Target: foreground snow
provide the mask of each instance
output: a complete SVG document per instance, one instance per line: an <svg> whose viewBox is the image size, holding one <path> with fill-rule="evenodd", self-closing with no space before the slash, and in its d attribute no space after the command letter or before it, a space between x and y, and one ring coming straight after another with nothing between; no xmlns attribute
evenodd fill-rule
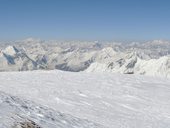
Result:
<svg viewBox="0 0 170 128"><path fill-rule="evenodd" d="M169 128L170 126L170 81L169 79L148 77L132 75L126 75L103 73L89 73L81 72L77 73L57 71L36 71L32 72L8 72L0 73L0 91L1 91L13 96L17 96L21 101L25 100L24 105L28 105L33 104L30 110L24 109L23 114L28 113L30 114L31 119L36 119L33 121L41 122L42 118L48 114L48 111L52 111L55 115L58 111L66 115L70 115L72 121L75 117L79 118L78 123L82 124L82 128L85 126L82 122L86 120L87 127L92 127L92 125L88 125L89 121L93 122L93 127L102 127L95 124L99 124L110 128L153 128ZM10 115L7 113L18 113L19 109L15 109L18 103L14 102L12 97L12 102L15 107L11 106L7 103L2 102L2 93L0 97L0 124L4 123L4 119L3 115ZM35 116L37 110L32 101L41 106L45 106L45 110L40 109L41 113L40 114L41 119ZM59 125L54 120L53 125L48 126L51 128L55 126L69 128L73 125L69 121L65 121L70 125ZM56 116L50 115L50 117L54 117L58 120L62 120ZM49 122L49 119L45 119L45 121ZM47 128L47 124L42 126ZM80 124L76 126L80 128ZM32 102L25 102L28 100ZM6 121L8 122L8 116Z"/></svg>
<svg viewBox="0 0 170 128"><path fill-rule="evenodd" d="M11 96L5 93L1 92L0 93L0 128L23 128L21 127L20 127L22 123L27 122L29 122L37 125L35 126L38 126L33 128L40 128L38 127L47 128L92 128L101 128L105 127L94 123L87 120L83 120L78 118L76 118L70 115L61 113L45 107L43 107L30 101L21 99L17 97Z"/></svg>

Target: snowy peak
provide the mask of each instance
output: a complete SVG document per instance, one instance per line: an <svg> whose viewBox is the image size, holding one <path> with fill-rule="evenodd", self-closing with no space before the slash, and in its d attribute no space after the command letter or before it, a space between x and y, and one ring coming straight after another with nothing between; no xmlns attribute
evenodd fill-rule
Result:
<svg viewBox="0 0 170 128"><path fill-rule="evenodd" d="M117 52L112 49L114 48L110 47L105 47L107 48L103 48L102 51L103 52L110 56L112 56L116 54Z"/></svg>
<svg viewBox="0 0 170 128"><path fill-rule="evenodd" d="M4 53L11 56L15 56L18 52L19 54L19 50L14 46L9 46L4 50L3 51Z"/></svg>
<svg viewBox="0 0 170 128"><path fill-rule="evenodd" d="M104 48L98 51L96 56L93 58L97 59L95 60L99 62L107 61L113 58L117 53L118 52L114 51L112 47L108 47Z"/></svg>
<svg viewBox="0 0 170 128"><path fill-rule="evenodd" d="M38 69L38 67L37 63L33 60L25 53L20 51L14 46L9 46L7 47L3 50L2 51L0 54L0 71L17 71L30 70L34 70Z"/></svg>
<svg viewBox="0 0 170 128"><path fill-rule="evenodd" d="M127 74L132 74L134 73L133 68L134 68L138 58L135 52L131 52L133 53L130 52L130 53L119 56L117 54L117 58L116 59L112 59L108 62L104 61L106 62L96 62L90 65L88 69L85 71L90 72L117 72Z"/></svg>
<svg viewBox="0 0 170 128"><path fill-rule="evenodd" d="M140 74L144 75L153 76L166 77L170 78L170 58L166 56L165 56L163 57L162 57L158 59L151 59L147 61L142 60L138 61L135 68L135 72L136 74Z"/></svg>
<svg viewBox="0 0 170 128"><path fill-rule="evenodd" d="M125 54L125 56L119 58L111 61L109 62L101 62L103 63L96 62L91 64L86 70L86 72L110 72L128 74L136 74L152 76L167 77L169 78L170 76L170 57L166 56L162 57L158 59L152 59L146 60L140 59L136 53L137 52L131 52L133 53Z"/></svg>

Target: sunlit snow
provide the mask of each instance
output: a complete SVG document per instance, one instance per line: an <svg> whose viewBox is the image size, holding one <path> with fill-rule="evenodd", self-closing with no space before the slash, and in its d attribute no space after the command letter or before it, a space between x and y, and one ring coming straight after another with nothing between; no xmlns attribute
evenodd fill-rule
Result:
<svg viewBox="0 0 170 128"><path fill-rule="evenodd" d="M4 118L9 113L15 115L21 109L23 109L16 104L26 104L27 106L31 105L30 110L24 109L23 114L30 114L29 118L35 121L40 125L51 128L57 126L63 128L70 128L74 125L64 125L64 123L72 122L76 118L78 123L76 126L79 128L82 122L82 128L87 127L128 128L166 128L170 127L170 80L165 78L157 78L134 75L126 75L106 73L91 73L81 72L77 73L54 70L55 71L39 71L17 72L8 72L0 73L0 89L2 93L0 96L0 123L9 122L13 123L12 116ZM55 114L51 116L57 119L54 121L47 119L42 124L41 120L49 114L49 111ZM54 115L60 112L67 116L63 118L63 122L56 120L61 117ZM1 97L6 97L9 96L16 97L19 99L12 98L9 103L4 103L5 100ZM33 106L41 106L41 109L37 109ZM68 116L70 116L68 120L64 119ZM8 105L12 102L12 106ZM54 125L47 125L53 123Z"/></svg>

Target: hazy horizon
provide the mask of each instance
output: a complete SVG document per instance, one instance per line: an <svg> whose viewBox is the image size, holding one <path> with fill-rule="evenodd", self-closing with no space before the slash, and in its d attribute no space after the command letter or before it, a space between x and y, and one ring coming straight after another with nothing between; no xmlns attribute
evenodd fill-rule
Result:
<svg viewBox="0 0 170 128"><path fill-rule="evenodd" d="M158 39L142 40L113 40L115 39L111 40L112 39L108 40L99 40L95 39L97 40L93 39L45 39L33 37L27 37L29 38L24 38L9 40L0 40L0 43L13 43L20 42L28 40L39 41L37 40L45 42L51 41L64 42L90 42L103 43L107 43L105 42L112 43L142 43L155 41L159 41L168 42L166 41L170 42L170 38L169 40L167 39Z"/></svg>

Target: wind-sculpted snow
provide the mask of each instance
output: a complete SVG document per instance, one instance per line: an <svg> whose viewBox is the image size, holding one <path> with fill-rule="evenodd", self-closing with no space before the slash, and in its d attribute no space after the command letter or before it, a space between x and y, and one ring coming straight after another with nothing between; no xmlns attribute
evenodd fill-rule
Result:
<svg viewBox="0 0 170 128"><path fill-rule="evenodd" d="M72 122L76 122L75 125L79 128L90 127L102 127L100 126L111 128L170 128L170 99L169 101L170 93L170 79L148 77L144 76L115 74L107 73L89 73L81 72L77 73L60 71L54 70L56 71L39 71L17 72L8 72L0 73L0 90L10 95L0 93L0 118L0 124L6 124L5 121L14 121L12 117L18 118L18 116L12 113L18 113L22 117L27 118L33 121L38 125L45 127L52 128L56 126L61 127L66 127L70 128L73 127ZM57 111L64 113L62 117ZM9 96L17 96L17 98ZM100 124L99 126L95 124Z"/></svg>
<svg viewBox="0 0 170 128"><path fill-rule="evenodd" d="M58 112L46 107L43 107L30 101L21 99L17 97L11 96L5 93L1 92L0 93L0 128L24 128L20 126L25 122L28 122L34 124L34 126L38 126L36 127L31 127L34 128L103 128L105 127L94 123L87 120L79 119L67 114L65 114ZM23 127L26 128L30 128L28 127Z"/></svg>
<svg viewBox="0 0 170 128"><path fill-rule="evenodd" d="M105 43L94 41L96 42L78 42L74 41L68 42L60 41L62 42L50 41L45 41L30 39L32 38L21 41L17 41L16 43L12 43L13 47L9 44L5 46L1 44L0 63L0 71L14 71L37 70L43 70L41 69L50 70L57 69L65 71L80 72L78 71L97 72L110 72L128 74L135 74L155 76L170 77L170 55L169 57L170 51L170 42L166 41L156 40L150 42L142 43L126 43L104 42Z"/></svg>

